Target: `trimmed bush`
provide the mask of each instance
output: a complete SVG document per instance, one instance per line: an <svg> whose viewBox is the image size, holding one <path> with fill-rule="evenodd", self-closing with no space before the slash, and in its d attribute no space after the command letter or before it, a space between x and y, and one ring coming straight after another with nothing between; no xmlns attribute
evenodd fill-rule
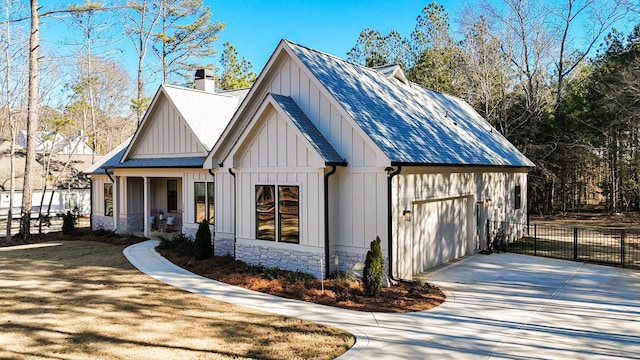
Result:
<svg viewBox="0 0 640 360"><path fill-rule="evenodd" d="M209 227L209 223L205 220L200 223L197 231L194 243L194 251L196 259L200 260L208 258L212 256L213 252L213 246L211 240L211 233Z"/></svg>
<svg viewBox="0 0 640 360"><path fill-rule="evenodd" d="M374 241L371 242L370 249L367 253L363 273L363 284L365 295L371 297L376 296L380 289L381 289L384 276L384 265L381 248L381 241L378 236Z"/></svg>
<svg viewBox="0 0 640 360"><path fill-rule="evenodd" d="M62 230L63 234L69 234L75 231L75 226L74 217L69 210L65 213L67 214L63 214L63 219Z"/></svg>

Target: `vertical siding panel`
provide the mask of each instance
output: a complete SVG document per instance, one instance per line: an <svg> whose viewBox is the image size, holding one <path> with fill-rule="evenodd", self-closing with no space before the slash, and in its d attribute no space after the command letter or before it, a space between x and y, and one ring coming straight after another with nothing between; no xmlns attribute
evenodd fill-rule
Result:
<svg viewBox="0 0 640 360"><path fill-rule="evenodd" d="M265 122L260 130L258 139L259 155L258 153L259 159L259 164L264 166L264 164L268 164L268 152L269 142L265 138L267 134L268 130L268 123L271 119L270 116L266 123Z"/></svg>
<svg viewBox="0 0 640 360"><path fill-rule="evenodd" d="M380 193L378 193L376 175L371 173L368 173L363 176L364 183L363 190L363 199L362 208L364 211L364 238L365 244L375 239L376 235L382 235L377 233L377 199Z"/></svg>
<svg viewBox="0 0 640 360"><path fill-rule="evenodd" d="M299 83L300 88L299 91L300 96L297 103L300 108L307 114L309 114L309 95L310 88L309 90L310 83L309 79L301 70L299 73L300 78Z"/></svg>
<svg viewBox="0 0 640 360"><path fill-rule="evenodd" d="M324 95L320 94L319 115L319 119L318 130L326 137L324 138L330 139L331 107L329 101ZM333 141L329 140L330 144Z"/></svg>
<svg viewBox="0 0 640 360"><path fill-rule="evenodd" d="M364 166L367 167L371 167L375 166L376 162L376 157L375 153L369 144L363 143L363 148L364 152L363 157L364 157L363 162Z"/></svg>
<svg viewBox="0 0 640 360"><path fill-rule="evenodd" d="M339 240L344 244L348 246L357 246L357 244L354 240L352 222L353 224L353 202L352 195L353 185L350 173L345 173L340 178L340 182L337 186L340 193L339 200L341 204L340 208L341 212L341 216L336 220L340 227L340 233Z"/></svg>
<svg viewBox="0 0 640 360"><path fill-rule="evenodd" d="M273 116L269 119L266 137L265 141L267 144L267 164L269 167L273 167L277 166L278 148L278 138L277 125L279 121L282 121L278 113L273 111Z"/></svg>
<svg viewBox="0 0 640 360"><path fill-rule="evenodd" d="M287 166L293 166L297 165L297 139L295 133L291 129L287 127L286 133L287 151Z"/></svg>
<svg viewBox="0 0 640 360"><path fill-rule="evenodd" d="M247 238L251 237L253 230L253 225L255 220L253 220L252 211L253 207L252 205L254 200L253 190L251 178L251 173L248 174L244 173L242 179L242 186L240 190L242 191L238 197L238 201L240 202L242 207L239 212L240 219L252 219L251 221L238 221L238 223L241 223L243 229L242 236Z"/></svg>
<svg viewBox="0 0 640 360"><path fill-rule="evenodd" d="M280 90L281 92L280 94L288 96L291 94L291 62L288 58L283 64L280 72L281 78L280 82L281 86Z"/></svg>
<svg viewBox="0 0 640 360"><path fill-rule="evenodd" d="M342 156L349 162L350 166L357 166L354 161L353 156L353 149L352 151L353 143L353 130L346 121L342 121L342 128L341 132L342 140L341 138L342 148Z"/></svg>
<svg viewBox="0 0 640 360"><path fill-rule="evenodd" d="M260 152L259 145L260 140L261 139L257 138L250 144L250 150L248 154L248 159L246 159L246 163L250 165L251 167L255 167L259 165L259 150Z"/></svg>
<svg viewBox="0 0 640 360"><path fill-rule="evenodd" d="M320 246L321 244L320 239L323 234L320 223L321 203L319 202L319 198L322 192L318 183L318 178L316 174L310 173L306 176L308 185L301 189L301 192L304 191L305 197L304 196L305 201L300 203L301 212L304 216L306 226L304 226L306 238L309 246Z"/></svg>
<svg viewBox="0 0 640 360"><path fill-rule="evenodd" d="M352 202L355 206L352 207L352 226L353 240L356 246L361 247L366 247L366 243L364 237L364 228L365 224L363 208L362 207L364 203L364 178L362 173L354 173L352 177Z"/></svg>
<svg viewBox="0 0 640 360"><path fill-rule="evenodd" d="M290 63L290 71L291 77L290 82L291 86L290 93L295 102L299 104L300 98L300 68L293 62L289 61Z"/></svg>
<svg viewBox="0 0 640 360"><path fill-rule="evenodd" d="M281 71L276 72L271 81L270 86L270 92L277 94L280 94L280 83L281 79L280 72Z"/></svg>
<svg viewBox="0 0 640 360"><path fill-rule="evenodd" d="M315 126L319 129L320 107L320 96L319 89L313 84L309 81L309 110L307 114L310 119Z"/></svg>
<svg viewBox="0 0 640 360"><path fill-rule="evenodd" d="M280 119L277 124L277 135L278 137L276 142L277 144L277 166L281 167L285 167L287 164L287 149L288 125L284 119Z"/></svg>
<svg viewBox="0 0 640 360"><path fill-rule="evenodd" d="M376 218L377 223L376 225L377 235L380 235L381 239L387 239L388 230L387 227L387 196L386 198L387 190L387 178L385 173L378 173L376 176L376 188L377 186L376 195L377 195L376 202L376 208L377 210L375 220ZM387 245L387 241L383 241L382 249L386 249Z"/></svg>
<svg viewBox="0 0 640 360"><path fill-rule="evenodd" d="M353 166L364 166L364 143L361 137L354 131L352 131L352 152L351 157Z"/></svg>
<svg viewBox="0 0 640 360"><path fill-rule="evenodd" d="M344 147L341 134L342 132L342 117L337 109L331 106L330 113L331 117L330 122L330 130L328 140L340 154L344 157Z"/></svg>

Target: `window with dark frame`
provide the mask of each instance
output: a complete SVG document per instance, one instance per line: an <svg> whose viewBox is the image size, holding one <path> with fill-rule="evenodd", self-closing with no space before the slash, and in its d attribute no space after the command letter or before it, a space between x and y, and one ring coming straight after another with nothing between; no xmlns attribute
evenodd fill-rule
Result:
<svg viewBox="0 0 640 360"><path fill-rule="evenodd" d="M206 219L210 225L214 225L214 208L215 204L214 201L215 189L214 182L194 182L195 223L199 223Z"/></svg>
<svg viewBox="0 0 640 360"><path fill-rule="evenodd" d="M215 221L215 214L214 210L215 204L214 200L215 196L215 191L214 182L207 182L207 217L209 224L213 225Z"/></svg>
<svg viewBox="0 0 640 360"><path fill-rule="evenodd" d="M515 187L514 200L514 208L516 209L520 209L521 207L521 187L520 185L516 185Z"/></svg>
<svg viewBox="0 0 640 360"><path fill-rule="evenodd" d="M173 179L175 180L167 180L167 211L171 211L173 210L177 211L178 207L177 208L178 200L178 184L177 180Z"/></svg>
<svg viewBox="0 0 640 360"><path fill-rule="evenodd" d="M256 185L255 189L256 193L256 239L275 241L275 193L275 185Z"/></svg>
<svg viewBox="0 0 640 360"><path fill-rule="evenodd" d="M298 244L300 242L299 229L299 186L281 185L277 187L277 194L275 185L256 185L255 189L256 193L256 239L282 242Z"/></svg>
<svg viewBox="0 0 640 360"><path fill-rule="evenodd" d="M105 183L104 186L104 212L105 216L113 216L113 184L111 183Z"/></svg>
<svg viewBox="0 0 640 360"><path fill-rule="evenodd" d="M278 219L279 231L279 239L281 242L294 243L299 243L299 186L278 186L278 209L279 215Z"/></svg>

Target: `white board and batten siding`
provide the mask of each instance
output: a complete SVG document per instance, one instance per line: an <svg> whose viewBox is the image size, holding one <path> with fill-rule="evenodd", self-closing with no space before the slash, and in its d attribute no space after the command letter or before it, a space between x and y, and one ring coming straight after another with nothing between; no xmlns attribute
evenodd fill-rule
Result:
<svg viewBox="0 0 640 360"><path fill-rule="evenodd" d="M267 92L271 92L291 97L317 128L348 164L346 168L338 167L338 172L330 177L330 236L332 252L355 254L359 258L364 258L370 243L377 235L386 240L387 229L386 220L386 174L384 170L389 160L355 123L345 111L307 71L294 60L284 55L276 64L267 85L252 99L263 99ZM278 138L278 152L287 151L287 164L300 166L304 166L300 160L303 153L293 152L294 148ZM253 148L252 166L258 163L264 164L267 159L260 159L259 156L266 156L267 147L259 144ZM320 190L323 185L323 179L320 175L317 180ZM301 208L310 211L314 208L301 203ZM278 158L273 165L281 166L283 158ZM322 190L318 191L318 201L322 204ZM307 226L307 222L301 221L301 226ZM386 241L382 250L386 251ZM238 215L245 216L246 212ZM294 163L294 157L298 162Z"/></svg>
<svg viewBox="0 0 640 360"><path fill-rule="evenodd" d="M394 232L394 269L397 276L406 279L411 279L413 275L433 268L460 257L474 253L485 246L484 231L486 220L495 221L504 221L509 218L512 233L521 232L526 220L526 194L527 174L526 169L514 168L505 168L493 170L489 168L435 168L406 168L393 180L393 216L396 220ZM521 205L519 209L515 209L515 189L518 184L521 188ZM411 211L411 219L407 220L402 216L405 211Z"/></svg>
<svg viewBox="0 0 640 360"><path fill-rule="evenodd" d="M238 241L256 239L255 200L255 185L290 185L299 186L300 245L266 243L270 246L306 247L323 249L324 234L323 223L323 178L324 170L323 161L320 157L282 116L269 105L258 119L252 131L233 156L233 162L237 170L238 201L237 206L238 218L243 220L238 223Z"/></svg>
<svg viewBox="0 0 640 360"><path fill-rule="evenodd" d="M146 122L142 132L138 135L134 146L129 153L129 158L158 158L165 157L169 155L173 157L206 156L206 150L181 116L177 109L176 109L163 94L156 103L151 113L148 117L154 120Z"/></svg>

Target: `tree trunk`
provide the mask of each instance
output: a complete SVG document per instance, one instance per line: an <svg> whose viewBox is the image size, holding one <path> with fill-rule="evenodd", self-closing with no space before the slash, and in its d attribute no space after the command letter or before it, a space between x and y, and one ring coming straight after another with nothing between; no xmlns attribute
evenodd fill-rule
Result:
<svg viewBox="0 0 640 360"><path fill-rule="evenodd" d="M10 51L11 41L9 15L9 9L10 5L9 0L6 0L6 7L7 30L6 34L7 38L6 55L6 75L7 103L6 107L7 111L7 118L9 123L10 139L10 182L9 205L7 221L6 240L8 243L12 243L12 230L13 208L13 203L15 192L15 147L16 133L14 120L12 112L12 106L11 101L12 95L11 86L11 62Z"/></svg>
<svg viewBox="0 0 640 360"><path fill-rule="evenodd" d="M33 179L32 168L35 161L35 152L37 144L38 114L39 77L38 72L39 36L39 23L38 0L31 0L31 30L29 42L29 79L28 102L27 125L27 143L25 165L21 220L21 231L25 239L30 235L30 216L32 208L32 196L33 190L32 185Z"/></svg>

